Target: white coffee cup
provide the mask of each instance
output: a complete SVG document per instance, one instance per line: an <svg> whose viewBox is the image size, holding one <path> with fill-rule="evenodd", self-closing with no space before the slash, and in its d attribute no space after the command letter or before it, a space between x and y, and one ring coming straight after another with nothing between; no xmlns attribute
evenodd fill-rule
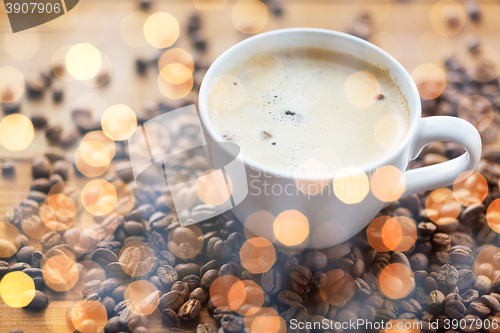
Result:
<svg viewBox="0 0 500 333"><path fill-rule="evenodd" d="M319 47L341 52L365 61L386 71L391 78L399 87L407 102L410 115L410 124L406 138L388 155L376 162L360 169L369 177L379 168L385 166L393 166L400 170L406 185L404 196L451 185L465 172L472 172L479 162L481 155L481 140L478 131L467 121L454 117L435 117L421 118L421 104L418 90L410 75L400 63L387 53L373 44L348 34L328 30L308 28L294 28L268 32L247 39L235 45L222 54L210 67L202 83L199 96L199 113L207 141L212 142L224 142L211 123L208 111L210 88L215 79L223 75L237 63L251 58L255 55L287 47ZM307 219L309 233L300 244L285 244L293 247L308 247L324 248L346 241L367 226L370 222L387 203L378 199L371 191L359 203L349 204L342 201L335 195L335 191L325 191L320 195L308 195L298 191L293 193L282 191L276 195L265 191L263 187L288 188L297 184L297 177L289 172L275 170L246 158L240 154L237 158L245 164L248 185L252 181L252 188L245 199L232 210L238 219L244 223L251 214L258 214L252 216L277 216L286 210L296 210L303 214ZM434 165L406 171L409 161L416 158L424 146L434 141L446 141L455 142L465 148L466 152L455 159ZM248 226L254 234L274 241L272 220L256 227ZM223 167L214 160L214 168ZM334 187L331 179L326 187ZM309 181L313 179L303 178L298 181ZM251 191L260 186L261 191Z"/></svg>

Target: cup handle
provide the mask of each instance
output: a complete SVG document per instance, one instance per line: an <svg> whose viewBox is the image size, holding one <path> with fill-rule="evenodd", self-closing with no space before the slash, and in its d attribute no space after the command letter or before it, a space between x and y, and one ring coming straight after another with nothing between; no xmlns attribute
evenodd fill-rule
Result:
<svg viewBox="0 0 500 333"><path fill-rule="evenodd" d="M482 148L480 135L474 126L468 122L459 118L447 116L436 116L421 119L420 129L411 158L412 160L416 158L427 144L437 141L448 141L456 143L465 148L466 152L460 156L449 161L433 165L406 171L405 174L407 188L404 196L448 186L453 184L461 173L468 171L472 172L477 166L480 160Z"/></svg>

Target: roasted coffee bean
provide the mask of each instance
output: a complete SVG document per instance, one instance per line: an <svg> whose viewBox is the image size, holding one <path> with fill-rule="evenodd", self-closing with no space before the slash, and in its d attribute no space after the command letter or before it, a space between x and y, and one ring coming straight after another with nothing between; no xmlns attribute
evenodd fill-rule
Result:
<svg viewBox="0 0 500 333"><path fill-rule="evenodd" d="M49 161L46 157L42 156L38 156L33 160L32 165L32 174L34 179L41 178L47 178L47 180L50 176L50 165Z"/></svg>
<svg viewBox="0 0 500 333"><path fill-rule="evenodd" d="M56 231L52 231L47 233L40 239L40 244L45 248L49 248L56 245L61 241L61 237L59 233Z"/></svg>
<svg viewBox="0 0 500 333"><path fill-rule="evenodd" d="M197 317L201 309L201 304L198 300L194 299L190 299L180 307L178 313L179 318L183 320L188 321L192 320Z"/></svg>
<svg viewBox="0 0 500 333"><path fill-rule="evenodd" d="M238 252L245 241L245 237L242 233L238 232L233 232L228 236L227 241L229 241L231 245L231 248L233 252Z"/></svg>
<svg viewBox="0 0 500 333"><path fill-rule="evenodd" d="M100 296L102 295L104 291L104 287L103 282L102 282L98 280L88 281L83 287L82 290L82 294L84 298L88 296L88 295L92 293L96 293Z"/></svg>
<svg viewBox="0 0 500 333"><path fill-rule="evenodd" d="M424 279L423 289L428 293L433 290L435 290L439 288L439 286L435 279L430 276L429 276Z"/></svg>
<svg viewBox="0 0 500 333"><path fill-rule="evenodd" d="M281 291L282 285L282 279L281 274L280 272L272 268L262 274L261 279L261 286L265 292L269 293L270 295L274 295Z"/></svg>
<svg viewBox="0 0 500 333"><path fill-rule="evenodd" d="M488 295L485 295L481 296L481 302L483 303L490 308L491 312L495 314L499 312L500 312L500 302L495 297Z"/></svg>
<svg viewBox="0 0 500 333"><path fill-rule="evenodd" d="M203 276L200 283L201 287L207 290L209 290L213 282L217 279L218 275L219 272L217 270L213 269L209 270L203 275ZM269 293L264 286L264 283L262 283L262 288ZM263 276L265 274L264 272Z"/></svg>
<svg viewBox="0 0 500 333"><path fill-rule="evenodd" d="M11 333L24 333L23 330L22 330L18 328L13 328L15 329L12 329L8 332Z"/></svg>
<svg viewBox="0 0 500 333"><path fill-rule="evenodd" d="M200 281L201 280L199 276L191 274L192 275L188 275L183 278L183 282L185 282L187 283L189 288L189 292L191 292L195 289L201 286Z"/></svg>
<svg viewBox="0 0 500 333"><path fill-rule="evenodd" d="M429 310L433 312L438 311L441 307L444 301L445 297L443 293L441 291L437 290L433 290L428 294L427 299L427 304L429 308Z"/></svg>
<svg viewBox="0 0 500 333"><path fill-rule="evenodd" d="M410 263L408 259L404 253L400 252L393 252L391 255L390 259L391 263L398 263L403 264L409 267L410 267Z"/></svg>
<svg viewBox="0 0 500 333"><path fill-rule="evenodd" d="M448 264L444 264L441 268L436 280L440 288L450 288L454 287L457 283L458 279L458 270L454 267Z"/></svg>
<svg viewBox="0 0 500 333"><path fill-rule="evenodd" d="M179 276L176 270L172 267L168 265L164 264L164 265L159 266L156 272L156 273L160 280L162 284L165 288L170 289L174 282L178 280Z"/></svg>
<svg viewBox="0 0 500 333"><path fill-rule="evenodd" d="M25 306L25 308L33 310L40 310L44 309L48 306L49 302L49 300L47 296L42 292L38 290L34 291L34 298L33 295L33 291L31 290L25 292L25 294L30 295L26 297L29 298L33 297L31 301L28 305Z"/></svg>
<svg viewBox="0 0 500 333"><path fill-rule="evenodd" d="M278 302L284 306L289 307L298 302L298 303L302 303L303 301L302 296L295 292L290 290L284 290L280 292L279 293L277 297L278 301Z"/></svg>
<svg viewBox="0 0 500 333"><path fill-rule="evenodd" d="M409 260L411 268L415 271L426 270L428 265L428 257L421 253L416 253L411 256Z"/></svg>
<svg viewBox="0 0 500 333"><path fill-rule="evenodd" d="M191 291L189 286L187 282L181 281L177 281L172 285L171 290L172 291L177 291L181 293L185 301L189 299L189 295Z"/></svg>
<svg viewBox="0 0 500 333"><path fill-rule="evenodd" d="M213 254L215 259L221 261L223 261L228 258L232 251L232 247L230 242L226 240L219 240L214 244L213 249Z"/></svg>
<svg viewBox="0 0 500 333"><path fill-rule="evenodd" d="M94 280L98 280L104 282L105 279L106 281L106 276L105 271L101 268L93 268L86 273L84 279L85 277L85 282L93 281Z"/></svg>
<svg viewBox="0 0 500 333"><path fill-rule="evenodd" d="M176 312L170 309L163 309L161 313L162 319L162 323L167 327L177 327L179 323L179 318Z"/></svg>
<svg viewBox="0 0 500 333"><path fill-rule="evenodd" d="M210 296L208 292L204 289L200 287L198 287L191 292L190 297L191 299L195 299L199 301L203 304L207 301Z"/></svg>
<svg viewBox="0 0 500 333"><path fill-rule="evenodd" d="M142 223L134 221L128 221L124 223L124 228L126 232L130 235L138 235L142 234L144 230L144 226Z"/></svg>
<svg viewBox="0 0 500 333"><path fill-rule="evenodd" d="M473 286L475 280L472 271L469 269L462 269L458 271L459 275L457 282L457 286L462 294L464 292L466 291Z"/></svg>
<svg viewBox="0 0 500 333"><path fill-rule="evenodd" d="M478 291L480 295L490 294L492 286L491 280L488 277L483 275L480 275L475 278L474 283L472 288Z"/></svg>
<svg viewBox="0 0 500 333"><path fill-rule="evenodd" d="M114 313L114 309L116 305L116 301L111 297L107 296L109 297L104 297L104 300L103 298L102 303L107 311L108 317L112 317Z"/></svg>
<svg viewBox="0 0 500 333"><path fill-rule="evenodd" d="M30 263L33 254L36 250L34 247L30 246L27 246L20 248L16 255L17 262L21 262ZM3 251L0 251L0 253L3 253Z"/></svg>
<svg viewBox="0 0 500 333"><path fill-rule="evenodd" d="M323 270L327 265L328 264L328 260L327 256L323 253L319 251L309 251L306 256L306 260L305 264L308 268L314 272Z"/></svg>
<svg viewBox="0 0 500 333"><path fill-rule="evenodd" d="M184 264L179 264L175 266L175 270L177 271L178 277L179 279L183 279L185 276L192 275L198 275L200 271L200 267L197 264L193 263L186 263Z"/></svg>
<svg viewBox="0 0 500 333"><path fill-rule="evenodd" d="M219 272L219 276L223 276L228 275L238 276L239 274L239 266L237 263L233 262L228 262L230 263L223 264L220 268L218 274Z"/></svg>
<svg viewBox="0 0 500 333"><path fill-rule="evenodd" d="M477 300L478 300L479 296L480 296L478 291L473 289L469 289L464 293L462 295L462 302L467 306L471 303Z"/></svg>
<svg viewBox="0 0 500 333"><path fill-rule="evenodd" d="M436 251L447 251L450 249L451 245L451 239L449 235L445 233L439 233L437 232L433 234L431 239L431 243L433 247Z"/></svg>
<svg viewBox="0 0 500 333"><path fill-rule="evenodd" d="M418 315L422 312L422 307L419 303L419 302L412 298L405 300L401 301L401 302L400 306L403 311L408 312L413 314Z"/></svg>
<svg viewBox="0 0 500 333"><path fill-rule="evenodd" d="M123 280L118 278L109 278L104 281L102 287L103 285L103 294L105 295L109 294L114 290L120 285L123 284Z"/></svg>
<svg viewBox="0 0 500 333"><path fill-rule="evenodd" d="M445 312L447 316L451 319L459 319L463 317L467 312L467 310L464 304L460 301L456 300L453 300L446 303L445 308Z"/></svg>
<svg viewBox="0 0 500 333"><path fill-rule="evenodd" d="M371 295L372 291L372 290L368 283L362 279L361 278L358 278L354 280L355 285L355 290L356 294L362 297L367 297Z"/></svg>
<svg viewBox="0 0 500 333"><path fill-rule="evenodd" d="M473 314L477 315L481 317L484 317L490 314L491 313L491 309L486 305L480 302L472 302L469 306L469 311Z"/></svg>
<svg viewBox="0 0 500 333"><path fill-rule="evenodd" d="M118 258L117 255L108 249L101 248L97 248L93 253L92 256L92 260L104 268L108 266L111 263L118 262Z"/></svg>
<svg viewBox="0 0 500 333"><path fill-rule="evenodd" d="M200 324L197 326L196 333L217 333L217 327L209 323L203 323L205 324Z"/></svg>
<svg viewBox="0 0 500 333"><path fill-rule="evenodd" d="M225 314L222 318L220 322L221 325L224 330L224 331L234 333L240 332L244 326L243 317L238 316L233 314Z"/></svg>
<svg viewBox="0 0 500 333"><path fill-rule="evenodd" d="M159 302L158 308L162 311L165 309L170 309L174 311L176 311L184 304L185 300L182 294L178 291L171 291L167 293L160 297Z"/></svg>
<svg viewBox="0 0 500 333"><path fill-rule="evenodd" d="M468 264L473 260L472 251L468 246L458 245L451 247L450 258L453 263Z"/></svg>
<svg viewBox="0 0 500 333"><path fill-rule="evenodd" d="M373 273L378 276L378 275L383 269L389 265L390 265L390 263L389 259L382 257L375 259L375 260L373 264Z"/></svg>

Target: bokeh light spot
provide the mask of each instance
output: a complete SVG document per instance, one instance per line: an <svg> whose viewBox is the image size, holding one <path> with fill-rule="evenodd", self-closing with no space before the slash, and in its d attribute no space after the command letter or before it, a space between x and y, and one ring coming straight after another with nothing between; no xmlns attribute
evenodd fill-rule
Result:
<svg viewBox="0 0 500 333"><path fill-rule="evenodd" d="M341 169L335 176L333 180L333 189L336 196L343 202L347 204L354 204L363 201L366 196L369 192L369 183L368 176L364 172L357 168L353 167L346 167L348 168Z"/></svg>
<svg viewBox="0 0 500 333"><path fill-rule="evenodd" d="M78 332L85 333L97 333L103 331L104 328L107 322L107 313L106 309L103 304L97 301L80 301L71 308L69 310L69 314L72 324Z"/></svg>
<svg viewBox="0 0 500 333"><path fill-rule="evenodd" d="M84 206L87 211L94 215L106 215L110 213L113 209L117 202L117 195L115 187L107 181L100 179L99 179L88 182L81 192L82 202Z"/></svg>
<svg viewBox="0 0 500 333"><path fill-rule="evenodd" d="M413 71L411 75L416 84L421 98L427 100L434 99L441 95L445 88L446 84L446 74L442 68L434 64L430 63L426 63L418 66Z"/></svg>
<svg viewBox="0 0 500 333"><path fill-rule="evenodd" d="M461 209L459 198L454 192L447 188L442 188L432 191L429 195L426 201L425 205L426 209L426 213L430 220L436 223L442 225L451 223L455 219L459 216Z"/></svg>
<svg viewBox="0 0 500 333"><path fill-rule="evenodd" d="M252 273L256 274L260 274L265 272L269 270L274 264L276 260L276 251L272 243L264 238L260 237L256 237L247 240L242 246L240 250L240 257L241 263L244 268Z"/></svg>
<svg viewBox="0 0 500 333"><path fill-rule="evenodd" d="M488 185L487 181L484 176L476 171L471 172L464 172L457 177L457 182L454 183L453 188L454 193L458 196L461 204L467 207L473 204L480 203L485 199L488 193ZM464 177L468 177L464 179Z"/></svg>
<svg viewBox="0 0 500 333"><path fill-rule="evenodd" d="M210 298L212 302L216 307L221 308L230 308L229 293L233 286L241 280L232 275L223 275L225 276L220 276L216 278L210 287L209 294L210 292Z"/></svg>
<svg viewBox="0 0 500 333"><path fill-rule="evenodd" d="M352 105L358 108L366 108L372 105L377 99L377 97L380 93L380 84L376 77L372 74L368 72L364 71L359 71L350 75L344 84L344 91L348 102Z"/></svg>
<svg viewBox="0 0 500 333"><path fill-rule="evenodd" d="M8 103L16 101L21 97L25 90L25 80L23 75L20 71L13 67L0 67L0 103Z"/></svg>
<svg viewBox="0 0 500 333"><path fill-rule="evenodd" d="M32 123L30 119L25 116L21 114L14 114L4 117L0 123L0 143L7 149L11 151L21 151L26 149L30 145L34 138L34 128Z"/></svg>
<svg viewBox="0 0 500 333"><path fill-rule="evenodd" d="M305 241L308 238L310 230L309 222L306 216L300 212L296 210L288 210L279 214L275 220L273 226L274 234L277 240L285 245L289 246L298 245Z"/></svg>
<svg viewBox="0 0 500 333"><path fill-rule="evenodd" d="M479 82L488 82L493 80L499 76L500 70L500 54L496 51L490 47L486 46L479 46L470 51L466 59L465 66L468 74L475 80Z"/></svg>
<svg viewBox="0 0 500 333"><path fill-rule="evenodd" d="M231 12L231 16L233 24L238 30L244 33L252 34L257 33L264 28L268 21L268 11L266 5L260 1L256 0L238 0L234 5Z"/></svg>
<svg viewBox="0 0 500 333"><path fill-rule="evenodd" d="M489 127L492 122L494 118L494 113L492 104L485 97L478 95L471 95L473 96L468 96L463 99L458 108L458 116L461 118L466 120L475 126L478 131L482 131Z"/></svg>
<svg viewBox="0 0 500 333"><path fill-rule="evenodd" d="M487 210L486 214L487 222L491 229L498 233L500 233L500 199L495 199L490 205Z"/></svg>
<svg viewBox="0 0 500 333"><path fill-rule="evenodd" d="M273 223L276 218L274 215L267 211L257 211L249 215L244 224L244 232L247 239L257 237L257 234L271 242L274 242L276 239L274 235L273 227Z"/></svg>
<svg viewBox="0 0 500 333"><path fill-rule="evenodd" d="M79 280L79 274L78 267L73 259L63 254L58 254L48 258L42 266L45 283L51 288L56 291L61 292L70 290Z"/></svg>
<svg viewBox="0 0 500 333"><path fill-rule="evenodd" d="M27 60L32 58L38 51L40 47L40 37L37 29L34 27L28 30L18 32L14 34L4 34L4 43L5 49L10 56L15 59L22 60Z"/></svg>
<svg viewBox="0 0 500 333"><path fill-rule="evenodd" d="M245 97L245 87L242 81L238 77L228 74L215 78L210 87L210 99L209 103L214 107L223 111L233 110L240 106L243 101Z"/></svg>
<svg viewBox="0 0 500 333"><path fill-rule="evenodd" d="M417 231L415 222L410 218L403 216L397 216L392 218L388 216L381 216L372 220L367 229L367 239L371 246L379 252L396 251L404 252L410 249L415 243L417 239Z"/></svg>
<svg viewBox="0 0 500 333"><path fill-rule="evenodd" d="M194 72L194 63L193 58L190 53L185 50L181 48L169 48L161 55L158 61L158 68L160 73L164 67L171 64L179 64L185 66L190 72ZM179 82L182 83L186 81L186 80Z"/></svg>
<svg viewBox="0 0 500 333"><path fill-rule="evenodd" d="M400 263L393 263L385 267L380 273L378 277L378 284L381 292L387 297L393 299L400 299L406 297L411 291L414 288L415 284L412 271L410 267Z"/></svg>
<svg viewBox="0 0 500 333"><path fill-rule="evenodd" d="M138 281L135 281L130 284L125 291L124 297L127 302L127 306L131 312L137 315L149 315L155 311L159 303L159 293L157 288L151 283L147 281L142 280Z"/></svg>
<svg viewBox="0 0 500 333"><path fill-rule="evenodd" d="M224 204L230 197L232 193L232 182L230 176L225 173L222 170L218 169L216 170L210 170L206 171L198 178L196 183L197 193L200 200L207 204L213 205L215 206Z"/></svg>
<svg viewBox="0 0 500 333"><path fill-rule="evenodd" d="M276 87L280 84L283 79L284 75L284 68L283 64L279 58L272 54L265 53L267 54L260 54L253 57L249 65L248 72L251 82L254 86L260 89L271 89Z"/></svg>
<svg viewBox="0 0 500 333"><path fill-rule="evenodd" d="M140 48L148 45L144 35L143 28L145 23L148 18L147 14L143 12L133 12L126 15L123 19L120 24L120 31L121 37L124 42L131 47L136 48Z"/></svg>
<svg viewBox="0 0 500 333"><path fill-rule="evenodd" d="M258 284L253 281L249 280L242 280L244 281L239 281L232 285L232 286L228 293L228 301L230 306L233 310L241 315L252 315L258 312L262 306L264 302L264 296L262 288Z"/></svg>
<svg viewBox="0 0 500 333"><path fill-rule="evenodd" d="M406 190L406 180L403 172L394 166L390 165L386 165L378 168L375 170L370 179L370 188L374 196L381 201L385 202L389 202L397 200L403 195Z"/></svg>
<svg viewBox="0 0 500 333"><path fill-rule="evenodd" d="M170 14L165 12L161 12L150 15L144 24L143 29L144 35L147 42L152 46L160 49L169 47L178 39L180 32L179 24L176 18Z"/></svg>
<svg viewBox="0 0 500 333"><path fill-rule="evenodd" d="M346 303L353 297L355 290L355 286L354 281L351 275L345 271L341 269L336 269L328 271L321 279L319 286L320 290L319 290L321 298L327 302L331 305L336 306L340 306Z"/></svg>
<svg viewBox="0 0 500 333"><path fill-rule="evenodd" d="M20 234L18 229L13 225L9 223L5 222L0 222L0 258L9 258L15 255L21 245L18 239Z"/></svg>
<svg viewBox="0 0 500 333"><path fill-rule="evenodd" d="M169 249L173 254L182 259L186 259L193 258L200 252L203 247L203 235L201 230L196 225L192 224L185 226L179 226L172 228L168 236L168 244Z"/></svg>
<svg viewBox="0 0 500 333"><path fill-rule="evenodd" d="M70 48L65 57L66 67L69 73L75 78L79 80L87 80L91 79L100 71L102 64L102 59L100 51L94 46L88 43L82 43L73 46Z"/></svg>
<svg viewBox="0 0 500 333"><path fill-rule="evenodd" d="M161 93L167 97L171 99L177 99L184 98L191 90L193 86L193 78L192 73L189 68L184 65L180 63L173 63L167 65L163 67L159 74L157 79L159 88Z"/></svg>
<svg viewBox="0 0 500 333"><path fill-rule="evenodd" d="M434 5L431 10L430 15L430 20L433 27L438 33L445 35L454 35L461 31L466 21L466 14L463 6L456 2L452 0L441 0Z"/></svg>
<svg viewBox="0 0 500 333"><path fill-rule="evenodd" d="M30 276L23 272L18 271L14 271L6 274L0 282L0 295L4 302L9 306L15 308L19 308L27 306L33 299L35 295L35 287L33 279ZM26 294L31 295L31 297L22 296Z"/></svg>
<svg viewBox="0 0 500 333"><path fill-rule="evenodd" d="M382 117L377 121L373 130L376 142L384 149L388 151L393 151L401 142L405 138L407 131L408 123L404 120L402 116L397 114L389 114Z"/></svg>
<svg viewBox="0 0 500 333"><path fill-rule="evenodd" d="M154 253L152 249L146 244L139 241L135 241L125 244L122 248L118 257L121 265L122 270L129 275L133 277L138 277L143 276L148 273L153 266L154 262Z"/></svg>
<svg viewBox="0 0 500 333"><path fill-rule="evenodd" d="M128 139L129 137L137 127L137 118L135 113L132 109L127 106L123 104L117 104L107 108L101 118L101 123L104 133L112 139L116 141L122 141Z"/></svg>

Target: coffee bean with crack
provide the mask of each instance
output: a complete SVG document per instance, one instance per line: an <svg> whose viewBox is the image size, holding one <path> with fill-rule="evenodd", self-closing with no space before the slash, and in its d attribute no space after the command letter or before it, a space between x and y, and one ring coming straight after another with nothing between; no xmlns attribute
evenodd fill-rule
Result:
<svg viewBox="0 0 500 333"><path fill-rule="evenodd" d="M164 264L164 265L159 266L156 272L156 273L160 280L162 284L167 290L170 289L174 282L178 280L178 274L176 270L172 267Z"/></svg>
<svg viewBox="0 0 500 333"><path fill-rule="evenodd" d="M195 299L190 299L186 302L179 308L178 313L179 318L185 321L189 321L192 320L197 317L200 312L201 308L201 302Z"/></svg>
<svg viewBox="0 0 500 333"><path fill-rule="evenodd" d="M436 280L440 288L449 288L453 287L457 284L458 278L458 270L454 267L448 264L444 264L441 268Z"/></svg>

